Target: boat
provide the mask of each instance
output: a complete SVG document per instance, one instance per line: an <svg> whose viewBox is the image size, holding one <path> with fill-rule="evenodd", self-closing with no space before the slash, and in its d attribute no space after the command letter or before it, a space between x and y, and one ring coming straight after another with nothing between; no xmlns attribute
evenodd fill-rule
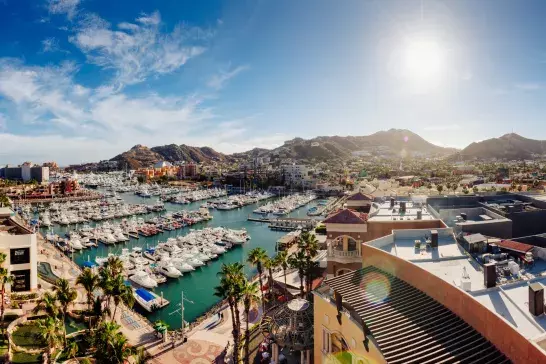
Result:
<svg viewBox="0 0 546 364"><path fill-rule="evenodd" d="M157 281L152 278L148 273L142 270L139 270L129 277L130 280L139 285L145 288L154 288L158 285Z"/></svg>
<svg viewBox="0 0 546 364"><path fill-rule="evenodd" d="M177 278L181 276L182 274L172 263L168 262L162 262L157 265L158 272L170 278Z"/></svg>
<svg viewBox="0 0 546 364"><path fill-rule="evenodd" d="M83 245L81 243L78 239L74 239L70 240L70 245L73 249L78 250L79 250L83 249Z"/></svg>
<svg viewBox="0 0 546 364"><path fill-rule="evenodd" d="M174 258L170 261L176 269L183 273L188 272L194 271L195 269L192 265L188 263L184 260L180 258Z"/></svg>
<svg viewBox="0 0 546 364"><path fill-rule="evenodd" d="M169 301L159 296L153 292L147 290L143 288L138 288L133 291L133 295L135 300L138 304L149 312L152 312L168 305Z"/></svg>

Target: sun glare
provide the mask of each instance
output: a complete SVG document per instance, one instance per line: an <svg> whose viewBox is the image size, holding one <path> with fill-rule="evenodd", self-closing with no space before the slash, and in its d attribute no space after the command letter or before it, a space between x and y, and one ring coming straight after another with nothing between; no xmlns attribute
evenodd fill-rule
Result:
<svg viewBox="0 0 546 364"><path fill-rule="evenodd" d="M403 59L404 75L417 85L428 86L435 86L441 79L445 64L445 53L442 47L437 42L430 40L413 40L407 42L403 54Z"/></svg>

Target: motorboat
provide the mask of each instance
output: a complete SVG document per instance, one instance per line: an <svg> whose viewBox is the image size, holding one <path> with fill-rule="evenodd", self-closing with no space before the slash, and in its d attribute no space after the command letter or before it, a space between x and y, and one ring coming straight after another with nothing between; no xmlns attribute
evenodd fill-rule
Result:
<svg viewBox="0 0 546 364"><path fill-rule="evenodd" d="M164 307L169 304L169 301L159 296L153 292L147 290L143 288L138 288L133 291L133 295L135 299L138 304L149 312L153 312L153 311Z"/></svg>
<svg viewBox="0 0 546 364"><path fill-rule="evenodd" d="M180 258L174 258L170 260L171 264L179 271L183 273L194 271L195 269L191 264L187 263L184 259Z"/></svg>
<svg viewBox="0 0 546 364"><path fill-rule="evenodd" d="M159 272L164 275L170 278L177 278L181 276L182 274L172 263L167 261L168 262L163 262L159 263L157 267Z"/></svg>
<svg viewBox="0 0 546 364"><path fill-rule="evenodd" d="M149 288L149 289L157 287L158 284L157 281L152 278L146 271L143 270L139 270L129 277L130 280L139 285L145 288Z"/></svg>
<svg viewBox="0 0 546 364"><path fill-rule="evenodd" d="M149 260L148 260L142 256L142 248L138 247L134 247L132 252L129 255L129 260L136 265L145 265L149 264Z"/></svg>
<svg viewBox="0 0 546 364"><path fill-rule="evenodd" d="M81 244L80 240L76 239L71 239L70 242L69 241L71 247L76 250L80 250L83 249L83 245Z"/></svg>

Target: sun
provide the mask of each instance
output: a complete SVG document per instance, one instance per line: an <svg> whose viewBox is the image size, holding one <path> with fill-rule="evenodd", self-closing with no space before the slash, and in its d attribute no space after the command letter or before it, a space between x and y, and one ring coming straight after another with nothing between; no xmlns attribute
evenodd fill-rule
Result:
<svg viewBox="0 0 546 364"><path fill-rule="evenodd" d="M441 79L445 70L446 55L445 49L437 42L432 40L419 39L408 41L405 45L402 59L404 75L414 83L424 86L430 86L438 83Z"/></svg>

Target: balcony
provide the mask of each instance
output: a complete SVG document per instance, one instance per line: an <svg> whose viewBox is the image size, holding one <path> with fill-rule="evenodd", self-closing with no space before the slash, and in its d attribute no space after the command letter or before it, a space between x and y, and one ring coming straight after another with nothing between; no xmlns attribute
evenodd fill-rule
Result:
<svg viewBox="0 0 546 364"><path fill-rule="evenodd" d="M329 249L328 254L329 252L328 256L332 257L345 258L353 258L357 257L357 258L361 257L360 251L356 250L352 250L346 251L335 249Z"/></svg>

